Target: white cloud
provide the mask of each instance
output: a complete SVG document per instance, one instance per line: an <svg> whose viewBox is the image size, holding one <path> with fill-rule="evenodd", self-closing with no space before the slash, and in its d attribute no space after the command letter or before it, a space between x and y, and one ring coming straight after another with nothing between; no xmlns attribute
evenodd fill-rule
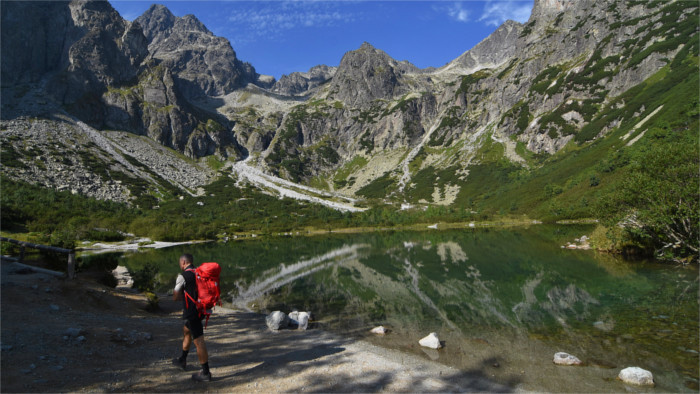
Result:
<svg viewBox="0 0 700 394"><path fill-rule="evenodd" d="M232 40L236 43L251 42L261 37L272 38L282 38L286 31L301 28L326 28L355 21L359 17L357 13L339 9L334 3L328 2L304 1L284 1L286 2L247 3L254 6L244 8L237 6L230 14L227 27L232 33Z"/></svg>
<svg viewBox="0 0 700 394"><path fill-rule="evenodd" d="M488 25L499 26L508 19L523 23L529 19L533 5L533 1L521 1L517 0L503 1L496 1L488 0L484 6L482 15L478 20Z"/></svg>
<svg viewBox="0 0 700 394"><path fill-rule="evenodd" d="M469 12L465 9L463 7L462 3L456 3L447 8L448 15L452 18L460 22L469 22Z"/></svg>

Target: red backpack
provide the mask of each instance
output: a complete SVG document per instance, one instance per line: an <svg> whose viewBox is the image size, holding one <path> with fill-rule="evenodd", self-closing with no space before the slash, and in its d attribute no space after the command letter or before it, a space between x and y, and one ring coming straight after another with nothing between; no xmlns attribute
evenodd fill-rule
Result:
<svg viewBox="0 0 700 394"><path fill-rule="evenodd" d="M195 274L197 287L198 300L194 300L192 296L185 292L186 306L188 297L193 302L194 302L199 313L200 318L206 317L205 328L211 315L211 310L216 304L221 305L220 296L220 283L219 279L221 268L219 264L214 262L205 262L195 269L187 269Z"/></svg>

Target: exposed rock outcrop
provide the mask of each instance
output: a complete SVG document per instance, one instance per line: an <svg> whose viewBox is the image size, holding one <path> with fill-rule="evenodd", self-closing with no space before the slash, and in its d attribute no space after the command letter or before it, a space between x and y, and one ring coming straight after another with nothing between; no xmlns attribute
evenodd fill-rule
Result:
<svg viewBox="0 0 700 394"><path fill-rule="evenodd" d="M163 5L154 5L134 21L143 26L151 57L160 61L162 66L169 68L177 78L178 86L186 97L193 98L204 96L217 96L224 95L257 80L257 74L252 66L239 60L227 39L213 35L194 15L186 15L182 17L176 17Z"/></svg>
<svg viewBox="0 0 700 394"><path fill-rule="evenodd" d="M273 92L290 96L307 94L311 90L329 81L335 75L337 68L324 65L320 65L311 68L308 72L295 72L288 75L283 75L274 85L271 89Z"/></svg>

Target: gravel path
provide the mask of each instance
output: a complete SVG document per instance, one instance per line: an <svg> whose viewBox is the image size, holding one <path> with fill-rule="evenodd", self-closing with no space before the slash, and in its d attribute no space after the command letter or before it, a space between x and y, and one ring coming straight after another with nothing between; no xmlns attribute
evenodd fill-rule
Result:
<svg viewBox="0 0 700 394"><path fill-rule="evenodd" d="M143 296L102 286L83 274L76 280L71 281L18 268L11 263L2 262L2 392L145 392L219 391L224 392L436 392L512 391L507 387L493 382L478 372L468 373L402 353L377 347L367 343L340 337L318 329L269 331L263 315L217 308L205 333L214 380L205 384L190 381L190 375L198 370L194 347L188 358L189 366L186 372L171 366L171 359L178 355L181 342L180 305L163 296L160 301L161 310L155 314L144 311L146 301Z"/></svg>

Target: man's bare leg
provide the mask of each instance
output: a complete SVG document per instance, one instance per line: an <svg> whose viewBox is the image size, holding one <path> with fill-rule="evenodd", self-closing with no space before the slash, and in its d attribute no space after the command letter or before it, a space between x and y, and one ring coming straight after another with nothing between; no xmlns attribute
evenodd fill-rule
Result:
<svg viewBox="0 0 700 394"><path fill-rule="evenodd" d="M201 336L194 340L194 343L196 347L198 357L200 364L204 364L208 362L208 354L205 342L203 336Z"/></svg>
<svg viewBox="0 0 700 394"><path fill-rule="evenodd" d="M192 343L192 338L191 333L187 326L183 324L183 337L182 350L182 354L179 358L173 359L172 364L182 369L186 371L186 361L188 353Z"/></svg>
<svg viewBox="0 0 700 394"><path fill-rule="evenodd" d="M191 333L187 326L183 324L183 341L182 350L185 351L189 351L190 348L192 343L192 338Z"/></svg>

